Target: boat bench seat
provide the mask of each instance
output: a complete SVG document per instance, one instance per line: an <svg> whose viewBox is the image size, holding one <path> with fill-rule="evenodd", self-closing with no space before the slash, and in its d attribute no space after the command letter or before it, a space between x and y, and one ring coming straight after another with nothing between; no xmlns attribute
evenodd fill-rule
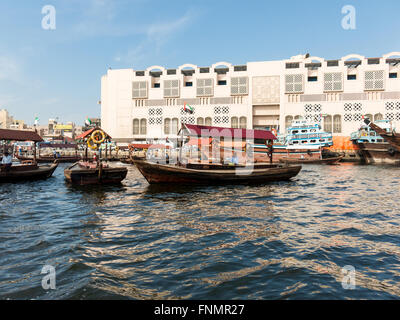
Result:
<svg viewBox="0 0 400 320"><path fill-rule="evenodd" d="M11 168L11 171L19 171L17 172L23 171L27 171L34 170L38 168L38 165L36 164L21 164L15 165L13 164Z"/></svg>

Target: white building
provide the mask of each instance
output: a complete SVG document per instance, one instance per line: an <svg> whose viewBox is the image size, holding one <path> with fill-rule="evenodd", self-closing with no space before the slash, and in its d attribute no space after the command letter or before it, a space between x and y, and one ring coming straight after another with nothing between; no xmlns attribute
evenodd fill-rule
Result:
<svg viewBox="0 0 400 320"><path fill-rule="evenodd" d="M234 66L226 62L217 63L209 67L199 67L188 63L176 69L166 69L160 66L153 66L141 72L132 69L110 70L101 79L101 120L103 129L119 142L127 142L171 138L175 138L180 122L227 127L239 127L269 129L275 128L282 133L294 118L302 117L315 121L320 121L322 116L324 129L340 136L348 136L359 127L364 115L373 119L386 118L392 120L400 130L400 52L393 52L378 58L367 58L355 54L346 56L337 60L326 60L322 58L305 55L294 56L289 60L252 62L239 66ZM183 112L184 102L195 108L193 115Z"/></svg>

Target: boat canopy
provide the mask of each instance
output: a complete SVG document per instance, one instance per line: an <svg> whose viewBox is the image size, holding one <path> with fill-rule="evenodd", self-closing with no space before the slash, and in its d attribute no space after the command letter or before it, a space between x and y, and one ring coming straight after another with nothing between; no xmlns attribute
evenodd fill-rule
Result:
<svg viewBox="0 0 400 320"><path fill-rule="evenodd" d="M63 149L71 148L72 149L77 149L77 144L69 144L51 143L40 143L38 147L43 149L46 148Z"/></svg>
<svg viewBox="0 0 400 320"><path fill-rule="evenodd" d="M93 128L84 132L75 138L76 141L81 140L85 140L83 139L89 138L93 131L94 132L96 130L100 130L104 132L106 136L106 140L110 140L112 139L104 130L99 127L94 127L96 128Z"/></svg>
<svg viewBox="0 0 400 320"><path fill-rule="evenodd" d="M9 129L0 129L0 140L24 141L42 142L43 140L41 136L34 131L17 130Z"/></svg>
<svg viewBox="0 0 400 320"><path fill-rule="evenodd" d="M153 149L168 149L171 147L163 144L129 144L129 149L148 149L152 148Z"/></svg>
<svg viewBox="0 0 400 320"><path fill-rule="evenodd" d="M277 140L276 136L270 131L262 130L255 130L234 128L230 128L207 126L186 124L185 125L189 132L189 135L200 137L221 137L235 139L248 139L271 140Z"/></svg>

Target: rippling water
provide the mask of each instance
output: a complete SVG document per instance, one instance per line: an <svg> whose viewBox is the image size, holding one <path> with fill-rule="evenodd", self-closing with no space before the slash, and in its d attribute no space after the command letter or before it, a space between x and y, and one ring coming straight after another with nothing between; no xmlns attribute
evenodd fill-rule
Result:
<svg viewBox="0 0 400 320"><path fill-rule="evenodd" d="M45 181L17 184L0 184L0 299L83 299L116 298L151 299L365 299L369 298L390 299L400 297L400 168L343 164L338 166L304 166L302 172L292 181L259 186L182 187L176 186L161 187L149 186L134 166L130 167L127 179L119 186L71 187L64 181L63 166L59 167L52 178ZM43 290L41 269L46 264L56 268L56 290ZM356 274L356 287L353 291L342 288L342 268L347 265L355 266Z"/></svg>

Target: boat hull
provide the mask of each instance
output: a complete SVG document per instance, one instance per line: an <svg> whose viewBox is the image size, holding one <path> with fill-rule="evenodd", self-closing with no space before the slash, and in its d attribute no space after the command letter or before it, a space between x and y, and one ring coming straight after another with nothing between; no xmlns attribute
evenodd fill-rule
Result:
<svg viewBox="0 0 400 320"><path fill-rule="evenodd" d="M343 158L345 156L341 156L337 157L321 159L298 159L284 158L280 159L281 164L282 163L297 164L324 164L331 165L339 163Z"/></svg>
<svg viewBox="0 0 400 320"><path fill-rule="evenodd" d="M34 165L30 166L19 166L11 167L11 169L8 173L4 171L0 172L0 183L17 182L27 181L42 180L50 178L56 169L59 163L53 163L55 164L39 166Z"/></svg>
<svg viewBox="0 0 400 320"><path fill-rule="evenodd" d="M107 184L117 184L122 182L126 177L128 171L126 167L119 167L103 168L100 175L99 168L91 169L73 168L76 164L64 170L64 175L66 180L70 183L77 185Z"/></svg>
<svg viewBox="0 0 400 320"><path fill-rule="evenodd" d="M198 184L204 185L221 184L239 184L264 183L274 181L282 181L291 179L300 172L302 166L283 166L277 165L266 168L258 169L257 166L252 170L244 168L227 170L216 170L192 169L171 165L167 165L152 163L147 161L135 160L134 163L138 169L150 184L183 184L187 185Z"/></svg>
<svg viewBox="0 0 400 320"><path fill-rule="evenodd" d="M289 159L287 158L302 160L300 159L312 160L312 161L321 159L321 150L317 149L297 149L275 148L274 146L272 157L274 162L278 163L282 160ZM265 162L269 161L269 157L265 150L255 149L254 156L254 162ZM323 148L322 153L323 157L327 157L324 155L328 152Z"/></svg>
<svg viewBox="0 0 400 320"><path fill-rule="evenodd" d="M396 150L388 143L370 143L364 142L366 143L356 143L359 148L358 152L363 162L367 164L385 164L400 165L400 152Z"/></svg>
<svg viewBox="0 0 400 320"><path fill-rule="evenodd" d="M37 157L36 160L37 163L52 163L56 160L60 163L71 163L80 160L80 158L79 156L75 157L76 156L73 156L69 157L61 157L57 158L51 157ZM32 161L35 160L31 157L16 156L17 159L21 161Z"/></svg>

